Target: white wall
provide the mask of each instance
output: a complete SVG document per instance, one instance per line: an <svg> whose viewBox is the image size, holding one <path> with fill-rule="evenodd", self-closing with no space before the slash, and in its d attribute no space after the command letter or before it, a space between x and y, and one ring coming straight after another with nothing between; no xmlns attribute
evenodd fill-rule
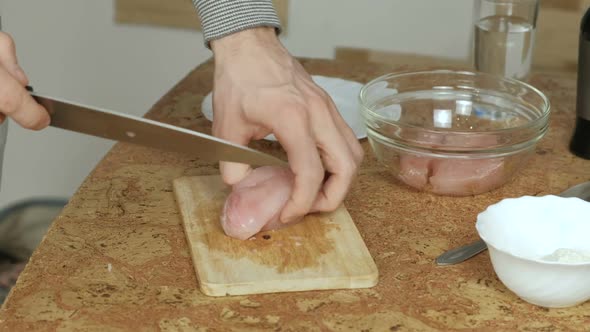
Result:
<svg viewBox="0 0 590 332"><path fill-rule="evenodd" d="M43 1L21 0L0 0L0 7L3 29L12 34L16 41L20 61L36 90L43 93L136 115L141 115L189 71L212 55L202 44L201 33L175 29L115 25L113 21L114 14L112 1L100 0L59 0ZM329 58L333 57L334 46L352 46L463 58L468 55L472 0L372 0L368 1L338 0L291 0L289 23L286 35L281 38L294 55ZM50 128L38 133L23 130L11 123L5 161L2 187L0 191L0 207L23 198L43 196L70 196L113 143L107 141Z"/></svg>
<svg viewBox="0 0 590 332"><path fill-rule="evenodd" d="M459 58L465 58L468 54L468 50L471 28L473 0L318 0L291 0L288 34L284 40L291 52L301 55L320 57L332 57L334 46L352 46L376 49L410 52L427 55L435 55Z"/></svg>

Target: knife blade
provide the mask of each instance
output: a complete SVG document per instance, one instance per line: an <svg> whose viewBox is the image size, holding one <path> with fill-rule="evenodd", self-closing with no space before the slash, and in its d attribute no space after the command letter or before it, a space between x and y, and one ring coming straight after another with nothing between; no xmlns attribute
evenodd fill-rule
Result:
<svg viewBox="0 0 590 332"><path fill-rule="evenodd" d="M271 155L206 134L167 124L147 119L89 106L39 94L27 87L30 93L36 101L47 109L51 119L50 126L107 139L141 145L167 151L173 151L193 155L203 160L213 162L224 161L248 164L254 166L285 166L286 162Z"/></svg>

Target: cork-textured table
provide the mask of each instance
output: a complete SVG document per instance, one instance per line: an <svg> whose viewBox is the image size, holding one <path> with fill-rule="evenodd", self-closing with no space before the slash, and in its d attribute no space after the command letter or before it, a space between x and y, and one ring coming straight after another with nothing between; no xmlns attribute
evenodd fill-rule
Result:
<svg viewBox="0 0 590 332"><path fill-rule="evenodd" d="M474 226L476 214L502 198L531 194L557 193L569 186L590 179L590 162L569 154L568 143L573 129L576 77L544 74L533 75L532 83L548 95L553 105L551 128L528 167L514 181L495 191L474 197L452 198L416 192L398 183L375 161L367 142L363 142L367 155L359 176L345 202L379 268L380 283L373 289L326 291L215 298L203 296L199 291L172 189L172 179L189 175L218 174L217 167L188 156L118 143L89 176L53 225L32 258L0 312L0 331L61 330L203 331L254 330L307 331L337 331L520 330L527 331L590 330L590 303L567 309L545 309L525 303L504 287L494 274L487 252L458 266L440 267L434 264L435 257L445 250L477 239ZM202 99L212 88L213 63L209 60L192 72L159 101L148 114L149 118L210 133L210 124L199 112ZM363 82L390 71L406 69L373 64L301 59L311 74L342 77ZM285 156L277 143L264 142L252 145L277 156Z"/></svg>

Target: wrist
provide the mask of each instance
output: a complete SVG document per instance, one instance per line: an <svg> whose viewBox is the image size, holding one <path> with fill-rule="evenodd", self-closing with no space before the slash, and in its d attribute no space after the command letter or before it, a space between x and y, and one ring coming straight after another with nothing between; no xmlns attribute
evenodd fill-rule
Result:
<svg viewBox="0 0 590 332"><path fill-rule="evenodd" d="M276 34L275 28L269 27L256 27L233 33L222 38L211 41L210 45L215 58L220 58L233 55L243 51L245 49L251 47L262 47L267 48L279 45L281 44Z"/></svg>

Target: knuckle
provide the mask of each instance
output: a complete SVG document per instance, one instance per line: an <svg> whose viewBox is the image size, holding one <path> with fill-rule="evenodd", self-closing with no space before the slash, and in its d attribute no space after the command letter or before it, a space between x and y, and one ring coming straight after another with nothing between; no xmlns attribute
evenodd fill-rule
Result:
<svg viewBox="0 0 590 332"><path fill-rule="evenodd" d="M345 177L349 180L355 175L359 168L359 166L353 157L344 162L342 168L342 172Z"/></svg>
<svg viewBox="0 0 590 332"><path fill-rule="evenodd" d="M291 103L285 110L287 114L285 114L285 119L288 119L288 121L294 121L298 125L306 124L309 120L309 115L307 109L304 104L298 103Z"/></svg>
<svg viewBox="0 0 590 332"><path fill-rule="evenodd" d="M315 110L323 109L327 110L328 108L328 104L325 98L321 94L317 94L319 95L314 96L309 99L309 104L312 109L317 109Z"/></svg>
<svg viewBox="0 0 590 332"><path fill-rule="evenodd" d="M302 184L304 184L307 189L307 194L300 196L302 199L309 200L309 195L311 195L313 190L314 196L318 192L320 188L324 178L324 170L322 166L319 167L311 168L300 174L300 179Z"/></svg>
<svg viewBox="0 0 590 332"><path fill-rule="evenodd" d="M365 156L365 152L361 145L357 143L358 144L354 144L353 149L353 153L358 166L357 167L361 164Z"/></svg>
<svg viewBox="0 0 590 332"><path fill-rule="evenodd" d="M15 43L13 39L9 34L2 32L0 32L0 49L4 51L9 50L14 50L15 46Z"/></svg>

